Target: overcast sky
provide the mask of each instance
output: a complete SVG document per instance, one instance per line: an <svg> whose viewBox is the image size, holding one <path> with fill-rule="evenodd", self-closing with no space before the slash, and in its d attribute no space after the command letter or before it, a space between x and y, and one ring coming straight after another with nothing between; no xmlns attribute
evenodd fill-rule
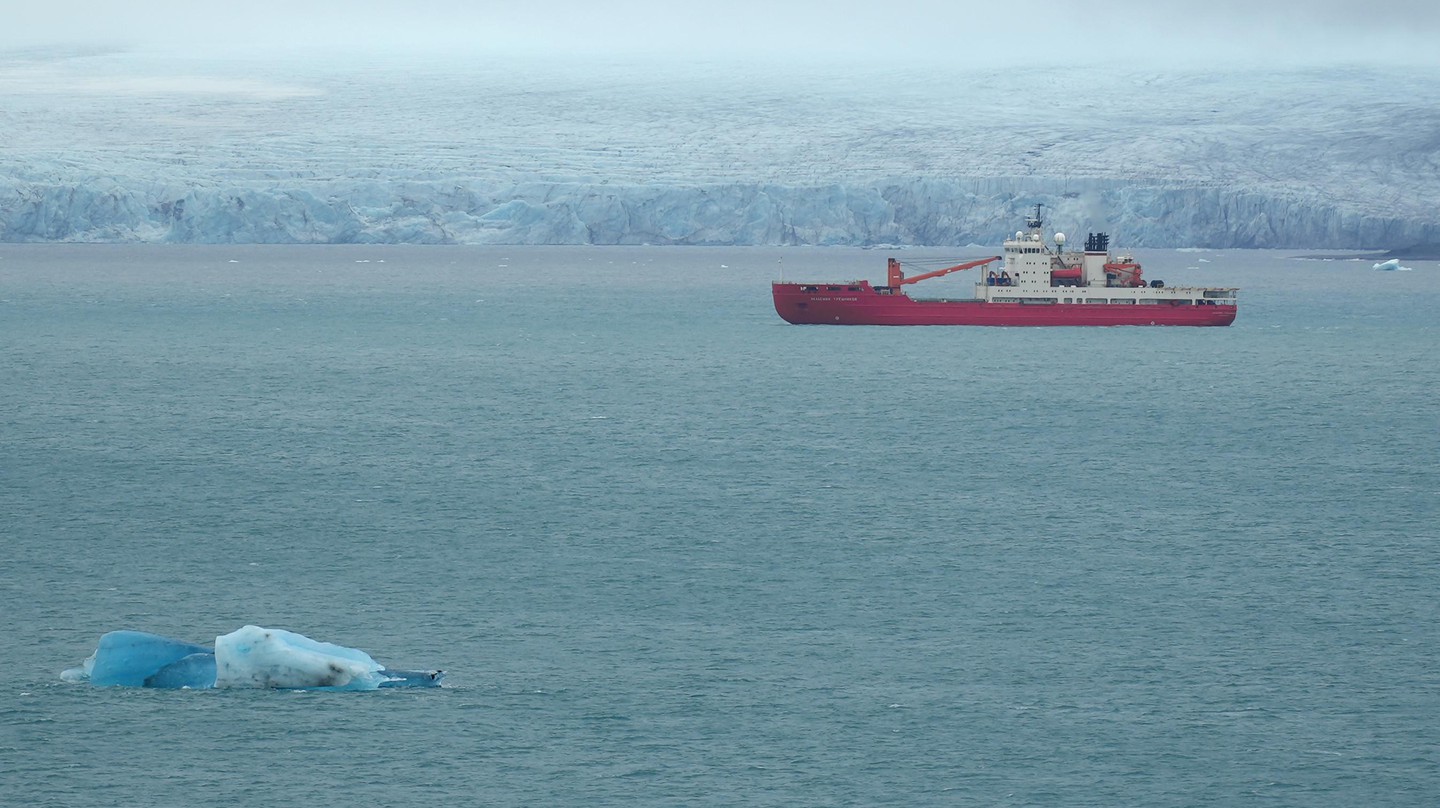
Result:
<svg viewBox="0 0 1440 808"><path fill-rule="evenodd" d="M529 53L554 56L607 54L713 58L770 56L835 57L871 62L949 59L960 61L1060 61L1109 50L1116 58L1181 56L1193 59L1365 59L1440 64L1440 0L1034 0L1020 13L1021 3L960 0L712 0L702 3L679 0L343 0L256 0L218 4L171 0L121 4L108 0L47 0L6 10L0 49L71 43L147 50L245 51L250 49L415 50L500 54Z"/></svg>

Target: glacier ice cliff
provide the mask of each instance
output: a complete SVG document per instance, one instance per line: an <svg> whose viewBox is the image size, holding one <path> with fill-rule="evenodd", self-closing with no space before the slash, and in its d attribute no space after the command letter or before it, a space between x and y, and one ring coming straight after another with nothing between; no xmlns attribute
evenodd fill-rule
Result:
<svg viewBox="0 0 1440 808"><path fill-rule="evenodd" d="M920 68L839 75L800 67L784 74L697 65L660 75L635 65L392 65L385 69L249 62L197 65L126 53L0 65L0 242L832 245L997 244L1036 202L1047 205L1051 223L1068 231L1107 230L1125 247L1384 248L1440 242L1440 215L1427 201L1440 197L1440 89L1420 70L1350 67L1158 72L1109 68L991 70ZM202 70L245 76L246 82L207 81L186 89L173 75Z"/></svg>
<svg viewBox="0 0 1440 808"><path fill-rule="evenodd" d="M1018 179L918 180L866 185L788 186L737 184L672 187L529 183L504 192L470 183L408 184L405 196L336 181L323 188L273 189L197 187L165 200L113 185L19 186L0 178L0 241L236 243L587 244L626 245L824 245L831 246L993 244L1003 240L1036 202L1046 205L1049 220L1073 230L1100 229L1126 235L1125 247L1199 246L1217 248L1373 248L1440 241L1440 225L1430 221L1363 213L1332 204L1215 188L1072 181L1065 183Z"/></svg>
<svg viewBox="0 0 1440 808"><path fill-rule="evenodd" d="M71 682L87 682L96 686L122 686L173 689L248 688L363 691L392 687L438 687L444 677L441 671L388 670L363 651L314 640L290 631L247 626L216 638L213 648L144 632L125 630L107 632L100 640L95 651L80 667L65 670L61 678Z"/></svg>

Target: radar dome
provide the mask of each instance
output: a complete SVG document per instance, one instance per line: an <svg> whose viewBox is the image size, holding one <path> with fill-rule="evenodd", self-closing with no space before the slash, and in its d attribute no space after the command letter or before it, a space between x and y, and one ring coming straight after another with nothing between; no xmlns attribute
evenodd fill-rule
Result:
<svg viewBox="0 0 1440 808"><path fill-rule="evenodd" d="M1057 245L1062 246L1066 243L1066 235L1062 232L1057 232L1054 237L1054 239Z"/></svg>

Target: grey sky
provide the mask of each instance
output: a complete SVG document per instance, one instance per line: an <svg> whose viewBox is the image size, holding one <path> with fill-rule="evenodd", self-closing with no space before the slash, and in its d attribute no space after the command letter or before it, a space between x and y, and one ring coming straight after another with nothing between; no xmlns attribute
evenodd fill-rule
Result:
<svg viewBox="0 0 1440 808"><path fill-rule="evenodd" d="M548 55L653 54L674 57L826 56L877 62L917 59L1060 61L1109 51L1117 60L1137 57L1264 60L1268 58L1361 59L1435 63L1440 46L1440 3L1435 0L1277 0L1032 0L1021 13L1019 3L920 0L803 0L729 0L700 3L675 0L547 0L492 2L373 0L260 0L231 4L202 4L187 0L162 0L124 5L104 0L52 0L7 10L0 48L61 44L101 44L143 49L221 51L279 48L327 50L427 50L479 53L532 53Z"/></svg>

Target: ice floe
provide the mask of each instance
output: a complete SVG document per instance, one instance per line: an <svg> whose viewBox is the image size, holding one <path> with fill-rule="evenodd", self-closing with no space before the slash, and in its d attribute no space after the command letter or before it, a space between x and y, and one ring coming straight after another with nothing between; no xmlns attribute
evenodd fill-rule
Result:
<svg viewBox="0 0 1440 808"><path fill-rule="evenodd" d="M1393 271L1410 271L1412 268L1401 266L1399 259L1390 259L1383 262L1375 263L1372 268L1376 270Z"/></svg>
<svg viewBox="0 0 1440 808"><path fill-rule="evenodd" d="M390 670L360 650L314 640L290 631L248 625L216 638L213 648L140 631L120 630L103 634L94 653L79 667L62 672L62 680L96 685L179 689L252 688L360 691L394 687L439 687L444 671Z"/></svg>

